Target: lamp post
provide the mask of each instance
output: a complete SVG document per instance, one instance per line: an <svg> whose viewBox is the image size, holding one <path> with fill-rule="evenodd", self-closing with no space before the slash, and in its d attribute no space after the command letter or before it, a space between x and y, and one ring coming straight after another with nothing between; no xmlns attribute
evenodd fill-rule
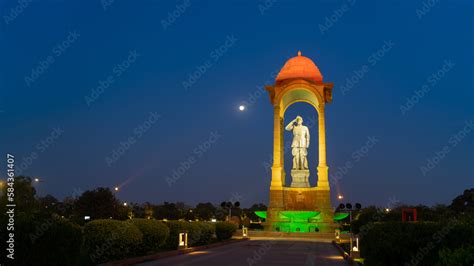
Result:
<svg viewBox="0 0 474 266"><path fill-rule="evenodd" d="M350 244L350 254L352 258L358 258L360 253L359 252L359 240L357 236L356 238L356 245L357 246L353 247L353 241L352 222L352 214L353 210L352 207L353 207L351 203L341 203L338 207L340 211L347 212L349 213L349 224ZM360 203L356 203L355 206L356 209L359 210L363 207ZM348 210L343 210L346 209Z"/></svg>
<svg viewBox="0 0 474 266"><path fill-rule="evenodd" d="M224 209L228 209L229 212L228 219L226 220L230 221L230 220L232 216L231 217L231 212L232 208L238 208L240 207L240 203L241 202L237 201L233 203L229 201L230 202L223 202L221 203L221 207Z"/></svg>

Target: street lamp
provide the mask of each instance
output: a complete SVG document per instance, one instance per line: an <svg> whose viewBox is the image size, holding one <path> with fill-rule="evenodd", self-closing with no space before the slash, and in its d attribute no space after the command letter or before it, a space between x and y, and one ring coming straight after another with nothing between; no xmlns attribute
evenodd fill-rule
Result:
<svg viewBox="0 0 474 266"><path fill-rule="evenodd" d="M34 182L36 183L40 182L40 179L38 178L34 178Z"/></svg>
<svg viewBox="0 0 474 266"><path fill-rule="evenodd" d="M115 189L114 190L117 192L119 191L119 187L117 186L113 188Z"/></svg>
<svg viewBox="0 0 474 266"><path fill-rule="evenodd" d="M349 218L350 230L351 236L352 234L351 226L352 218L352 211L353 213L352 207L353 207L351 203L345 203L347 204L341 203L340 203L338 207L340 211L347 212L349 213ZM359 210L363 207L362 206L360 203L356 203L355 206L356 209ZM345 210L346 209L348 210Z"/></svg>
<svg viewBox="0 0 474 266"><path fill-rule="evenodd" d="M231 212L232 208L239 208L240 204L240 203L241 202L237 201L234 203L233 203L229 201L230 202L223 202L222 201L221 206L223 209L227 209L229 210L229 214L228 218L229 222L231 217Z"/></svg>
<svg viewBox="0 0 474 266"><path fill-rule="evenodd" d="M344 197L342 195L338 195L337 199L338 197L338 200L342 200Z"/></svg>
<svg viewBox="0 0 474 266"><path fill-rule="evenodd" d="M123 206L127 206L127 202L125 202L124 201Z"/></svg>

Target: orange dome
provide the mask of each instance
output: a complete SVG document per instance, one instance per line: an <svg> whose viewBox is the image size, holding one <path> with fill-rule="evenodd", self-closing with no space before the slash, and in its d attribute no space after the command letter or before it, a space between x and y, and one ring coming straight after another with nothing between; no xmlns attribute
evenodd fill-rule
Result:
<svg viewBox="0 0 474 266"><path fill-rule="evenodd" d="M309 58L301 55L301 52L299 51L297 56L292 58L288 60L280 71L276 79L276 82L280 82L284 80L296 78L301 78L311 80L315 82L322 82L323 78L318 68L313 61Z"/></svg>

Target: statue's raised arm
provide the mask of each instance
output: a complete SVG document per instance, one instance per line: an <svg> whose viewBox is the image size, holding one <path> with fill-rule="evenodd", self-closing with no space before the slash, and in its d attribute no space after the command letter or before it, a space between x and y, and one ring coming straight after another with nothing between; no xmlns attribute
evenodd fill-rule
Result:
<svg viewBox="0 0 474 266"><path fill-rule="evenodd" d="M289 123L288 124L285 128L286 131L292 131L294 127L295 121L296 123L297 118L294 119Z"/></svg>

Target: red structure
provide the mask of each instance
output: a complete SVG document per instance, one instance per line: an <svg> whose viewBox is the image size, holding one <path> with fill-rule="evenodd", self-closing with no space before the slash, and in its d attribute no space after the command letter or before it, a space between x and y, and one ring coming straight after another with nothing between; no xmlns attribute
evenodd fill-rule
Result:
<svg viewBox="0 0 474 266"><path fill-rule="evenodd" d="M417 212L416 208L402 208L402 222L412 222L417 221Z"/></svg>

